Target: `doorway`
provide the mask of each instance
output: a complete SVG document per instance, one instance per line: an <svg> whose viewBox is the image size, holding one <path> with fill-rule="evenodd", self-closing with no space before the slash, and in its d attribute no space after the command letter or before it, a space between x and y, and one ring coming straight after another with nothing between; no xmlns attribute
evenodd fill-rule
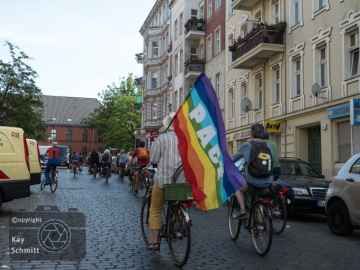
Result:
<svg viewBox="0 0 360 270"><path fill-rule="evenodd" d="M320 126L315 126L307 129L308 137L308 160L312 165L312 166L320 172L322 172L321 159L321 152L322 154L321 147L321 131Z"/></svg>

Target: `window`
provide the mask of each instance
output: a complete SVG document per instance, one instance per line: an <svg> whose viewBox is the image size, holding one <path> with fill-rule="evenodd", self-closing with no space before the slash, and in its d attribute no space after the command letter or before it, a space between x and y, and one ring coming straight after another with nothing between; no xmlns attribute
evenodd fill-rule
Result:
<svg viewBox="0 0 360 270"><path fill-rule="evenodd" d="M256 108L257 110L261 110L263 107L263 80L261 74L257 75L256 75L255 79L256 103Z"/></svg>
<svg viewBox="0 0 360 270"><path fill-rule="evenodd" d="M208 0L207 3L207 16L209 19L212 15L212 0Z"/></svg>
<svg viewBox="0 0 360 270"><path fill-rule="evenodd" d="M180 99L180 105L183 103L184 99L184 89L182 88L181 87L179 91Z"/></svg>
<svg viewBox="0 0 360 270"><path fill-rule="evenodd" d="M294 26L302 25L302 20L303 22L302 15L302 0L291 0L290 13L290 17L289 19L291 27L296 27Z"/></svg>
<svg viewBox="0 0 360 270"><path fill-rule="evenodd" d="M151 89L159 88L158 87L158 82L159 82L158 78L158 74L154 72L151 74Z"/></svg>
<svg viewBox="0 0 360 270"><path fill-rule="evenodd" d="M328 0L313 0L314 15L316 15L320 11L324 9L328 9L329 7L329 5Z"/></svg>
<svg viewBox="0 0 360 270"><path fill-rule="evenodd" d="M280 22L280 7L279 0L272 0L272 20L274 24L276 24Z"/></svg>
<svg viewBox="0 0 360 270"><path fill-rule="evenodd" d="M158 57L159 55L159 45L157 41L153 41L152 44L152 57Z"/></svg>
<svg viewBox="0 0 360 270"><path fill-rule="evenodd" d="M183 18L183 13L180 14L179 25L179 36L182 36L184 27Z"/></svg>
<svg viewBox="0 0 360 270"><path fill-rule="evenodd" d="M82 139L83 143L87 143L88 141L88 129L84 128L83 130Z"/></svg>
<svg viewBox="0 0 360 270"><path fill-rule="evenodd" d="M351 169L351 173L355 174L359 174L360 176L360 159L358 159L353 165Z"/></svg>
<svg viewBox="0 0 360 270"><path fill-rule="evenodd" d="M55 128L54 128L52 129L51 130L50 134L50 138L52 141L56 141L57 139L57 133Z"/></svg>
<svg viewBox="0 0 360 270"><path fill-rule="evenodd" d="M247 97L247 85L244 81L241 85L241 90L240 95L241 93L241 98L243 97Z"/></svg>
<svg viewBox="0 0 360 270"><path fill-rule="evenodd" d="M178 91L175 91L174 94L174 103L173 101L174 105L174 109L177 110L178 106Z"/></svg>
<svg viewBox="0 0 360 270"><path fill-rule="evenodd" d="M180 68L179 69L181 74L184 70L184 60L183 49L180 50L180 54L179 58L180 56L180 62L179 60L180 64Z"/></svg>
<svg viewBox="0 0 360 270"><path fill-rule="evenodd" d="M177 40L178 28L178 22L176 18L174 25L174 39Z"/></svg>
<svg viewBox="0 0 360 270"><path fill-rule="evenodd" d="M328 79L327 72L327 49L326 45L323 45L316 48L316 60L315 58L316 64L316 68L315 66L316 72L316 81L322 88L326 87L328 83L327 84Z"/></svg>
<svg viewBox="0 0 360 270"><path fill-rule="evenodd" d="M301 84L302 76L301 57L299 56L292 58L293 74L293 97L297 97L301 95L302 83Z"/></svg>
<svg viewBox="0 0 360 270"><path fill-rule="evenodd" d="M178 73L179 62L178 55L178 54L177 52L175 56L174 67L174 71L176 77Z"/></svg>
<svg viewBox="0 0 360 270"><path fill-rule="evenodd" d="M223 0L215 0L215 10L219 9L221 7L222 1Z"/></svg>
<svg viewBox="0 0 360 270"><path fill-rule="evenodd" d="M280 103L280 94L281 80L280 67L279 65L275 65L272 69L273 86L272 89L272 102L273 104L277 104Z"/></svg>
<svg viewBox="0 0 360 270"><path fill-rule="evenodd" d="M222 74L218 73L217 73L215 77L215 90L218 98L220 99L220 75Z"/></svg>
<svg viewBox="0 0 360 270"><path fill-rule="evenodd" d="M337 161L340 163L345 163L351 156L351 128L349 120L344 122L339 122L337 125L337 138L338 152L338 156Z"/></svg>
<svg viewBox="0 0 360 270"><path fill-rule="evenodd" d="M228 106L230 110L229 111L229 120L230 120L234 119L235 111L235 105L234 94L233 89L229 89L228 98L228 102L229 106Z"/></svg>
<svg viewBox="0 0 360 270"><path fill-rule="evenodd" d="M349 42L349 50L350 68L350 74L351 76L355 76L359 74L359 31L357 30L358 31L354 31L348 34Z"/></svg>
<svg viewBox="0 0 360 270"><path fill-rule="evenodd" d="M211 60L213 54L212 49L212 39L211 34L209 37L208 35L207 42L207 60Z"/></svg>
<svg viewBox="0 0 360 270"><path fill-rule="evenodd" d="M66 133L66 139L67 143L71 143L72 141L72 136L73 138L72 132L72 128L67 128Z"/></svg>
<svg viewBox="0 0 360 270"><path fill-rule="evenodd" d="M191 9L191 17L193 18L197 18L198 11L195 9Z"/></svg>
<svg viewBox="0 0 360 270"><path fill-rule="evenodd" d="M215 33L215 53L216 55L220 53L221 51L221 30L219 29L217 29Z"/></svg>
<svg viewBox="0 0 360 270"><path fill-rule="evenodd" d="M204 17L204 6L202 3L199 8L199 18L203 19Z"/></svg>

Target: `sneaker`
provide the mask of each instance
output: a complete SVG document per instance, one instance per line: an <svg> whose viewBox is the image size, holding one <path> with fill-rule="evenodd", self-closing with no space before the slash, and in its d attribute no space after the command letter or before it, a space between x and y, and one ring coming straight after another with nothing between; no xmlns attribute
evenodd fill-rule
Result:
<svg viewBox="0 0 360 270"><path fill-rule="evenodd" d="M237 219L246 220L248 217L246 210L239 210L241 211L237 211L232 214L233 219Z"/></svg>

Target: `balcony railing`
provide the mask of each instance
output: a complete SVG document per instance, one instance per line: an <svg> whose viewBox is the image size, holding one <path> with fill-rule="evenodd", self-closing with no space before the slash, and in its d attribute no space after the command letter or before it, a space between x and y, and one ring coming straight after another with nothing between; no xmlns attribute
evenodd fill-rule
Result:
<svg viewBox="0 0 360 270"><path fill-rule="evenodd" d="M191 57L185 61L185 76L188 76L192 74L197 75L203 72L204 72L205 62L204 60L199 57L195 56L193 56Z"/></svg>
<svg viewBox="0 0 360 270"><path fill-rule="evenodd" d="M205 32L205 21L204 19L200 19L192 17L186 22L185 27L185 34L187 34L191 31L201 32Z"/></svg>
<svg viewBox="0 0 360 270"><path fill-rule="evenodd" d="M286 28L286 23L281 23L274 25L267 25L260 23L253 28L246 36L242 38L240 37L235 43L228 48L232 53L232 62L236 61L243 57L251 61L252 56L246 54L250 54L254 49L258 50L254 51L255 55L253 57L257 59L262 58L267 59L273 55L273 53L277 53L283 50L283 46L278 47L277 45L284 45L284 32ZM273 49L265 46L266 47L261 47L261 45L275 45Z"/></svg>
<svg viewBox="0 0 360 270"><path fill-rule="evenodd" d="M233 9L238 10L250 10L261 0L232 0L232 5Z"/></svg>

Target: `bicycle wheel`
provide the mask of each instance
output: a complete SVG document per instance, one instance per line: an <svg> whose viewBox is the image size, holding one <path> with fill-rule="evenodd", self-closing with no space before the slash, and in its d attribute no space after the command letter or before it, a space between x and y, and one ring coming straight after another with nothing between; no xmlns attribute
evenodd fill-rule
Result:
<svg viewBox="0 0 360 270"><path fill-rule="evenodd" d="M145 181L147 181L146 179L142 178L141 177L140 182L138 186L138 192L137 196L141 198L145 197L146 195L147 188L146 187Z"/></svg>
<svg viewBox="0 0 360 270"><path fill-rule="evenodd" d="M143 239L146 245L150 244L149 243L148 239L149 235L149 230L148 226L149 224L150 206L151 198L150 196L146 198L145 198L143 202L141 210L140 219L141 231Z"/></svg>
<svg viewBox="0 0 360 270"><path fill-rule="evenodd" d="M51 180L50 189L53 194L57 189L58 185L58 178L56 174L56 172L54 169L51 173Z"/></svg>
<svg viewBox="0 0 360 270"><path fill-rule="evenodd" d="M237 218L234 218L234 215L239 208L239 206L237 200L235 196L232 196L230 200L229 206L228 209L228 224L229 228L230 236L233 241L236 241L238 238L240 232L241 224L241 219Z"/></svg>
<svg viewBox="0 0 360 270"><path fill-rule="evenodd" d="M273 202L275 203L274 204L271 210L272 223L273 227L273 231L276 235L280 235L285 229L286 227L288 214L287 210L286 197L282 198L276 197L276 198Z"/></svg>
<svg viewBox="0 0 360 270"><path fill-rule="evenodd" d="M185 265L189 257L191 246L191 227L188 215L185 211L181 206L170 206L170 212L168 218L168 243L171 255L177 267L181 267Z"/></svg>
<svg viewBox="0 0 360 270"><path fill-rule="evenodd" d="M253 245L258 255L265 256L269 251L271 247L272 241L272 236L273 232L271 216L269 208L261 202L256 202L253 207L251 211L251 223L250 232Z"/></svg>

